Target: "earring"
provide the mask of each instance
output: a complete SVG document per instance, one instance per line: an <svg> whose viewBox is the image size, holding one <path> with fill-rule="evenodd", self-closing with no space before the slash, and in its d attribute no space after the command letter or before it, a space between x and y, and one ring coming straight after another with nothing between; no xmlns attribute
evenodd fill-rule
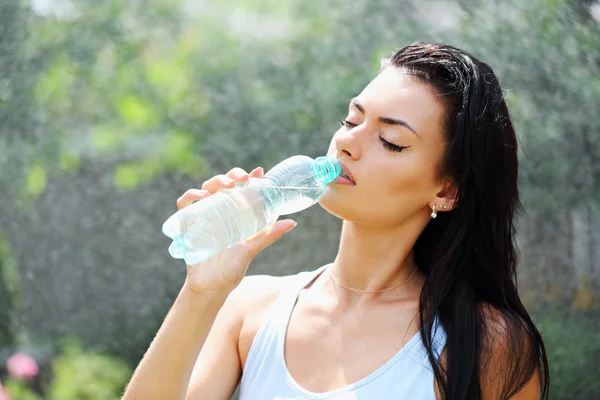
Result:
<svg viewBox="0 0 600 400"><path fill-rule="evenodd" d="M436 206L434 205L432 209L432 210L431 216L434 220L437 216Z"/></svg>

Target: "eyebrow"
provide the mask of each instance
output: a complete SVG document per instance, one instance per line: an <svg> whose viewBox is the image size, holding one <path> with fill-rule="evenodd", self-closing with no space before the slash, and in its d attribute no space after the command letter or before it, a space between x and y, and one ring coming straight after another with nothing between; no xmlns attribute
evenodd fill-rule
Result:
<svg viewBox="0 0 600 400"><path fill-rule="evenodd" d="M392 125L402 126L408 129L412 132L417 136L419 137L418 133L406 122L402 120L386 117L379 117L378 120L383 123L387 124ZM357 102L356 98L352 98L354 99L351 99L351 104L353 104L362 114L366 113L364 108L361 104Z"/></svg>

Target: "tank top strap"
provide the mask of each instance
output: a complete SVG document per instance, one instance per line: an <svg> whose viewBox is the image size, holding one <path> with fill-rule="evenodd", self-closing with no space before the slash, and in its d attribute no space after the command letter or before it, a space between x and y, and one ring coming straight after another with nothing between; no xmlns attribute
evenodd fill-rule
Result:
<svg viewBox="0 0 600 400"><path fill-rule="evenodd" d="M260 325L256 333L248 353L242 377L242 382L247 381L252 381L259 378L267 368L272 376L284 376L286 371L279 371L278 368L284 365L283 358L283 354L277 349L282 348L288 323L300 291L310 284L315 279L331 264L327 264L315 270L297 273L297 278L290 285L283 289Z"/></svg>
<svg viewBox="0 0 600 400"><path fill-rule="evenodd" d="M424 400L435 399L433 371L426 350L421 341L420 333L415 334L396 354L370 375L342 388L322 393L314 393L305 389L295 382L286 367L284 357L284 345L287 327L300 293L332 264L327 264L314 271L300 273L283 289L260 325L249 350L241 379L240 392L240 400L284 399L289 400L305 399L316 400L329 400L346 398L383 399L391 398L389 393L394 393L393 398L406 398ZM437 317L433 320L432 345L434 356L437 360L444 347L446 339L444 330Z"/></svg>
<svg viewBox="0 0 600 400"><path fill-rule="evenodd" d="M300 272L296 280L287 288L280 293L278 299L275 301L274 306L270 314L273 317L275 317L283 322L287 325L294 307L299 295L300 291L307 287L311 283L331 264L327 264L315 270Z"/></svg>
<svg viewBox="0 0 600 400"><path fill-rule="evenodd" d="M446 335L445 331L440 322L438 316L435 316L433 323L432 334L432 348L434 355L435 359L438 360L441 354L445 347L446 343Z"/></svg>

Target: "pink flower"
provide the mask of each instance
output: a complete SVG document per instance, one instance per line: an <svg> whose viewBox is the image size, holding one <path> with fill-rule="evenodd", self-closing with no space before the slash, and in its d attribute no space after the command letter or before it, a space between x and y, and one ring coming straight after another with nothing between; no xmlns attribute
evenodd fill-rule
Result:
<svg viewBox="0 0 600 400"><path fill-rule="evenodd" d="M6 367L10 375L18 379L25 380L30 379L34 377L38 374L38 366L35 360L31 357L23 353L14 353L7 361ZM1 396L0 400L2 400Z"/></svg>
<svg viewBox="0 0 600 400"><path fill-rule="evenodd" d="M0 400L11 400L11 398L5 387L3 386L1 382L0 383Z"/></svg>

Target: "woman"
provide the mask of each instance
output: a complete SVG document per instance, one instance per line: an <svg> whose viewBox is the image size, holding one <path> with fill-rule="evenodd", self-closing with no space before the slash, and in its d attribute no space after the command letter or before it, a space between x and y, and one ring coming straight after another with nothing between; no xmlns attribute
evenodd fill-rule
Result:
<svg viewBox="0 0 600 400"><path fill-rule="evenodd" d="M498 81L489 66L465 52L450 46L416 43L403 48L384 61L377 77L350 103L348 115L333 138L328 154L339 158L347 175L329 185L320 203L324 209L344 220L338 254L332 263L311 272L285 277L252 276L242 279L252 258L295 226L292 220L283 220L201 264L188 266L185 283L151 346L137 368L125 394L125 399L229 399L241 378L241 399L534 399L548 397L548 368L542 339L519 298L515 282L516 251L514 243L514 215L519 205L517 185L517 141ZM248 174L236 167L226 175L216 176L204 183L201 190L188 190L177 202L179 208L264 172L259 168Z"/></svg>

